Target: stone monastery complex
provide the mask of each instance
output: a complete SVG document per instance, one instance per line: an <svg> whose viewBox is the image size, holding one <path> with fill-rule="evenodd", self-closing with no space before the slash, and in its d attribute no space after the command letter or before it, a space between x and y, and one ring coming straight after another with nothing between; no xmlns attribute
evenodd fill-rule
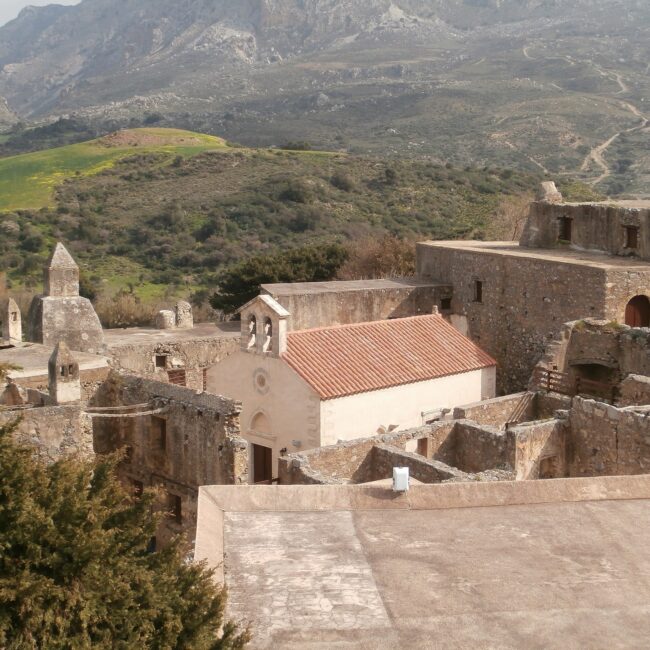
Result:
<svg viewBox="0 0 650 650"><path fill-rule="evenodd" d="M433 638L444 638L449 647L560 647L556 633L571 647L620 647L621 634L637 648L650 636L650 559L637 551L647 545L650 479L650 204L566 204L552 182L544 184L530 211L521 242L429 241L418 244L416 278L264 285L259 296L240 308L237 323L194 324L190 305L182 302L160 313L152 329L103 330L91 303L79 295L79 268L62 244L57 245L44 271L44 295L36 297L25 319L5 289L0 286L0 363L16 366L0 390L0 425L21 417L16 435L49 463L70 453L86 457L124 449L120 476L135 493L158 487L160 509L167 513L154 541L159 547L179 533L194 545L194 556L214 567L230 589L229 616L253 622L253 648L430 648ZM396 468L408 468L410 490L395 490L391 482Z"/></svg>

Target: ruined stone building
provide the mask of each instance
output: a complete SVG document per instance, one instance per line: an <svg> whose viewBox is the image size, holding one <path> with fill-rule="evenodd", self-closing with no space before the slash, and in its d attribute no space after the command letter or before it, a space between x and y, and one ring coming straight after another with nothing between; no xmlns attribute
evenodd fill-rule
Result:
<svg viewBox="0 0 650 650"><path fill-rule="evenodd" d="M451 321L497 360L499 366L498 381L499 392L505 393L525 387L531 372L547 346L559 333L564 323L585 318L594 318L645 327L650 325L650 211L648 207L608 204L570 204L541 200L532 204L524 233L519 243L464 241L419 243L417 249L417 271L419 280L447 284L453 289L446 311Z"/></svg>
<svg viewBox="0 0 650 650"><path fill-rule="evenodd" d="M248 444L239 437L240 405L231 400L182 387L115 373L98 390L87 409L93 420L93 439L96 453L108 453L121 449L126 454L119 468L120 476L136 494L149 487L159 490L160 508L169 513L157 535L158 542L164 544L173 534L184 533L192 540L195 531L198 488L202 485L218 484L231 485L247 483Z"/></svg>
<svg viewBox="0 0 650 650"><path fill-rule="evenodd" d="M86 458L121 450L126 454L118 472L125 483L137 492L145 488L155 488L160 496L159 507L167 513L157 539L164 544L171 535L181 532L193 539L196 520L196 502L199 485L247 483L248 448L246 442L238 437L240 407L236 402L204 393L206 368L239 348L239 329L208 324L194 326L190 304L181 301L175 306L169 323L161 317L162 329L146 328L103 331L91 302L79 296L79 268L62 244L57 245L45 269L45 294L34 299L30 310L26 341L22 340L20 311L13 300L5 295L0 300L0 362L16 367L9 372L8 384L0 389L0 426L20 418L16 438L33 446L44 461L53 462L71 454Z"/></svg>
<svg viewBox="0 0 650 650"><path fill-rule="evenodd" d="M407 428L440 417L441 412L463 403L495 396L495 361L438 315L422 316L288 332L291 314L265 293L241 309L241 351L223 360L208 372L207 388L211 393L225 395L243 401L242 430L251 447L251 482L262 482L274 479L278 458L289 451L319 447L341 440L376 434L380 430Z"/></svg>

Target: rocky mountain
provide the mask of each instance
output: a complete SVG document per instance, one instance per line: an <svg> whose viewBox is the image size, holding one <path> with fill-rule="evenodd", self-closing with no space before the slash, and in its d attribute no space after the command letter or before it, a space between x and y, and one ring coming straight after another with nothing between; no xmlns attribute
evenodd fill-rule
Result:
<svg viewBox="0 0 650 650"><path fill-rule="evenodd" d="M421 154L462 161L498 161L558 172L580 170L595 178L604 172L597 159L586 159L590 151L616 133L628 133L628 150L643 135L644 103L650 100L647 62L650 58L650 4L645 0L119 0L85 0L73 7L26 8L17 19L0 29L0 91L16 114L29 119L72 113L91 119L114 118L125 120L155 111L180 126L211 130L248 144L278 144L289 139L309 140L318 145L368 151Z"/></svg>

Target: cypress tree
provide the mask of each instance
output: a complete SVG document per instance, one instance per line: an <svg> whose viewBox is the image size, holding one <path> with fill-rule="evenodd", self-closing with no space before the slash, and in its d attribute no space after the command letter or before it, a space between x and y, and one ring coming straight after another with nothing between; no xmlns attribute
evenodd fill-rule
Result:
<svg viewBox="0 0 650 650"><path fill-rule="evenodd" d="M194 649L236 650L245 647L250 635L224 619L226 592L215 585L210 570L186 559L180 539L158 553L147 552L158 522L153 512L153 492L136 498L128 494L116 477L117 458L109 457L86 463L72 457L46 467L35 458L31 449L17 444L12 436L15 425L0 427L0 646L8 650L29 648Z"/></svg>

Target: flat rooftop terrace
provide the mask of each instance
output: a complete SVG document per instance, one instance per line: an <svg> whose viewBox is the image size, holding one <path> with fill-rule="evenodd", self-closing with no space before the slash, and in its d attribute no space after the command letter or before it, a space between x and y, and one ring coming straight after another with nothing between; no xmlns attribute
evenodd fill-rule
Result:
<svg viewBox="0 0 650 650"><path fill-rule="evenodd" d="M617 207L631 209L646 209L650 208L650 199L630 199L626 200L609 200L593 202L566 202L557 205L568 205L572 206L589 205L612 207Z"/></svg>
<svg viewBox="0 0 650 650"><path fill-rule="evenodd" d="M10 371L9 377L17 380L21 378L38 377L48 374L48 362L54 349L35 343L23 343L11 348L0 349L0 363L4 363L19 366L22 370ZM78 362L81 372L100 369L108 367L108 359L102 356L74 351L73 355Z"/></svg>
<svg viewBox="0 0 650 650"><path fill-rule="evenodd" d="M414 486L407 495L397 495L387 488L363 486L215 486L200 488L196 554L214 567L224 559L229 595L228 616L252 623L252 648L378 650L401 648L645 648L650 637L650 554L646 548L650 533L650 476L524 482Z"/></svg>
<svg viewBox="0 0 650 650"><path fill-rule="evenodd" d="M515 242L500 242L466 241L458 241L426 241L417 245L435 248L441 248L507 257L524 258L556 263L596 267L605 269L632 268L650 270L650 262L631 257L619 257L595 251L587 251L568 248L556 249L526 248Z"/></svg>
<svg viewBox="0 0 650 650"><path fill-rule="evenodd" d="M410 278L405 279L387 279L317 282L280 283L272 284L265 284L261 286L262 291L272 296L285 296L313 294L368 291L410 289L441 286L437 283L423 282Z"/></svg>
<svg viewBox="0 0 650 650"><path fill-rule="evenodd" d="M193 329L177 329L161 330L153 328L133 328L104 330L105 343L109 349L117 347L136 345L181 342L200 340L226 338L239 338L241 326L239 322L225 322L216 324L210 323L196 324Z"/></svg>

